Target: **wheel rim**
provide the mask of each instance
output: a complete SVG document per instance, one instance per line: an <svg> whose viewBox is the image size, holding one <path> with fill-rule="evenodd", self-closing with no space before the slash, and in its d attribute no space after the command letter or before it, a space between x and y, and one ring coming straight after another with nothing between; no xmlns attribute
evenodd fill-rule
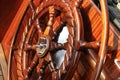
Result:
<svg viewBox="0 0 120 80"><path fill-rule="evenodd" d="M42 2L39 7L37 7L35 11L33 10L32 9L33 12L32 17L28 19L28 23L24 24L27 26L21 25L20 27L22 32L18 31L17 38L14 44L18 46L18 48L15 52L13 49L12 57L11 72L13 71L13 73L9 75L15 75L15 79L21 80L22 79L35 79L33 78L42 79L48 79L48 78L53 79L53 78L58 79L71 79L73 75L79 59L80 55L78 53L77 55L79 49L86 48L95 48L99 46L96 43L92 42L88 43L80 41L80 39L81 35L79 34L81 27L79 26L76 27L74 26L78 24L74 22L74 18L77 19L74 14L78 12L77 11L73 12L71 11L73 10L71 1L70 3L64 2L60 0L45 0L42 5ZM63 62L66 64L64 69L67 69L65 70L61 70L60 67L62 66L60 60L56 61L57 57L52 57L55 56L51 53L54 53L55 54L54 50L59 50L63 49L67 51L69 56L69 60L67 59L64 60L64 54L62 58L63 58ZM59 43L57 42L58 40L59 34L61 31L61 27L62 29L65 25L67 26L69 35L68 34L68 39L66 43ZM56 65L60 68L52 68L54 69L52 70L48 77L45 75L49 66L50 65L51 66L55 65L54 66ZM97 65L98 70L95 71L95 73L100 74L101 70L102 67L100 63L99 69ZM96 79L100 76L95 74L92 78ZM57 26L52 28L51 26L54 26L55 23ZM53 11L52 11L48 8L52 7ZM108 38L103 38L106 39L105 43L104 43L105 45ZM78 21L79 25L81 21L79 19ZM60 62L60 65L55 63L55 61L58 63ZM43 46L44 44L49 45L47 46ZM63 72L60 75L59 71ZM44 55L39 55L39 53L43 54ZM40 52L38 51L42 50L44 51ZM96 46L91 46L91 45L95 45ZM28 12L29 14L29 10L28 8ZM57 21L59 25L57 25ZM107 34L106 32L103 34ZM51 60L49 59L51 56ZM103 59L101 62L103 63ZM35 76L33 75L31 74L35 74ZM77 17L79 17L78 14ZM38 48L38 49L35 48L39 47ZM69 63L69 64L66 63L70 62ZM23 34L18 34L21 33ZM104 48L104 50L103 53L105 50ZM103 55L105 54L104 52ZM74 66L72 65L75 64ZM15 67L13 66L16 65ZM40 43L39 41L40 39ZM36 53L37 51L37 55Z"/></svg>
<svg viewBox="0 0 120 80"><path fill-rule="evenodd" d="M20 63L21 64L16 63L17 69L17 73L16 71L18 78L16 79L35 79L33 78L42 79L49 79L47 78L56 79L68 79L66 76L73 75L79 59L80 55L74 48L75 44L74 41L75 43L74 37L75 39L79 39L80 36L76 36L75 34L80 35L76 33L75 32L75 24L73 21L71 10L69 6L66 6L67 3L64 3L65 8L59 6L61 6L62 5L52 4L48 4L46 8L46 9L41 10L41 7L38 7L36 10L36 15L37 17L32 21L34 22L29 23L24 28L21 40L17 44L19 43L19 47L16 53L18 54L15 56L14 56ZM66 29L68 32L68 36L66 40L66 42L60 42L60 34ZM61 50L62 49L66 50L67 53L61 54L62 58L58 57L59 56L57 51ZM41 44L43 43L49 46L44 48L39 48L45 46L39 46L44 44ZM38 51L42 51L43 50L42 54L44 54L43 56L39 55L40 52ZM19 59L17 59L17 58L19 54L21 58ZM51 8L50 10L51 7L54 10L50 13ZM77 27L76 30L79 30L79 27ZM15 53L13 50L13 55L15 55ZM50 29L52 25L53 27L54 28ZM44 25L42 21L46 22L44 23ZM73 73L71 74L70 72L72 71ZM43 74L48 74L47 76ZM48 18L47 18L49 15L49 21ZM42 41L42 42L40 42L38 40ZM63 59L62 61L59 59ZM49 68L53 68L52 70ZM44 41L43 42L42 40L46 40ZM65 10L66 12L66 13L64 12ZM47 73L48 71L49 73L49 74ZM35 75L36 73L36 76L33 76ZM72 76L71 77L68 78L72 78ZM63 8L62 10L60 9ZM61 3L63 3L62 1ZM41 6L43 5L39 5ZM63 16L64 14L64 18ZM53 18L54 16L54 20ZM58 62L57 60L58 58ZM32 75L33 73L34 75ZM52 5L54 6L51 6ZM50 66L52 67L49 67ZM72 69L74 70L71 70Z"/></svg>

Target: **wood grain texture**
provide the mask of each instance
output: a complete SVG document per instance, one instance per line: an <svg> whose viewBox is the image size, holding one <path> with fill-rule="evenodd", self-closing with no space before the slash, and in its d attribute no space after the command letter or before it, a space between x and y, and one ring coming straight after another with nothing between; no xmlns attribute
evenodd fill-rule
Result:
<svg viewBox="0 0 120 80"><path fill-rule="evenodd" d="M99 10L91 0L84 0L80 7L82 13L83 21L84 19L84 24L85 40L89 42L90 41L101 41L102 28L103 24L102 23L101 12ZM14 12L12 13L14 13L13 15L11 12L12 17L9 17L11 18L7 20L9 20L9 24L5 24L6 25L10 27L8 28L9 27L1 27L0 30L0 34L2 34L2 36L0 38L1 41L3 38L2 44L5 52L5 55L8 62L8 57L9 55L11 42L13 38L13 34L14 35L16 30L19 25L20 21L21 20L26 9L28 4L29 4L29 0L25 0L25 4L23 0L23 2L16 13ZM108 54L107 58L107 62L105 64L109 71L111 71L111 75L115 78L117 78L120 74L120 69L119 71L114 63L114 58L116 58L120 59L120 33L110 22L109 31L110 32L109 37L108 46L110 46L110 50L113 52L108 52L112 54ZM25 17L26 20L24 20L23 25L24 25L24 27L28 20L26 19L29 18L30 15L28 15L26 16ZM79 71L78 72L74 74L78 76L75 77L82 77L77 75ZM4 39L3 37L4 33L5 34ZM82 64L80 62L78 66ZM4 25L4 23L3 22L2 26ZM15 13L16 14L15 17L14 16ZM22 27L21 30L19 31L22 31ZM84 74L84 71L80 71L83 72ZM37 2L36 5L37 7ZM6 16L8 13L7 11L7 13ZM13 17L14 17L14 19L12 18ZM3 17L2 19L4 19ZM5 33L6 31L6 35Z"/></svg>
<svg viewBox="0 0 120 80"><path fill-rule="evenodd" d="M82 16L84 21L84 26L85 30L84 28L85 36L84 35L85 39L85 40L89 42L90 41L101 41L102 26L103 26L102 22L101 13L100 11L91 0L84 0L81 6L80 7L82 12ZM120 71L116 65L115 66L114 59L116 58L120 59L120 32L115 28L117 27L113 26L110 22L109 29L109 33L108 46L111 48L109 49L113 52L109 52L107 53L111 53L107 55L107 60L105 64L105 68L108 68L106 69L110 72L109 73L112 77L112 78L116 80L120 75Z"/></svg>
<svg viewBox="0 0 120 80"><path fill-rule="evenodd" d="M84 22L85 32L85 39L88 41L93 41L95 40L100 41L101 39L102 28L103 24L102 23L101 12L99 10L92 1L88 0L84 0L86 1L83 1L81 8L83 18ZM120 45L120 33L110 22L109 31L109 37L108 46L111 46L113 50L117 50L118 51L120 50L120 46L117 45Z"/></svg>
<svg viewBox="0 0 120 80"><path fill-rule="evenodd" d="M13 1L7 0L0 0L0 12L1 10L0 15L0 42L1 42L10 25L12 21L12 20L14 17L18 9L21 4L22 0L11 0Z"/></svg>
<svg viewBox="0 0 120 80"><path fill-rule="evenodd" d="M4 54L1 43L0 46L0 76L4 76L2 77L6 80L7 79L6 75L7 77L7 71L8 73L7 69L7 65ZM0 80L2 80L1 77ZM2 73L2 74L1 75L1 73Z"/></svg>
<svg viewBox="0 0 120 80"><path fill-rule="evenodd" d="M26 9L28 4L29 4L30 0L25 0L24 2L23 0L19 8L20 9L17 9L16 15L14 17L11 22L9 26L9 28L4 36L3 41L2 39L2 44L5 52L5 56L8 62L9 57L10 53L9 55L11 47L11 45L12 41L14 37L13 37L15 34L21 20L24 13Z"/></svg>

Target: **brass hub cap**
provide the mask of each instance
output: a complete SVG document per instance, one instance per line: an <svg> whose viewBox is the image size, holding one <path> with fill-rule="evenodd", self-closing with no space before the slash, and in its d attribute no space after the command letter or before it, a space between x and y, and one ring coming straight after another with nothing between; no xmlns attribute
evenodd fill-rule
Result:
<svg viewBox="0 0 120 80"><path fill-rule="evenodd" d="M36 50L38 57L44 57L47 52L49 49L49 42L50 44L48 36L43 36L41 37L40 38L36 46Z"/></svg>

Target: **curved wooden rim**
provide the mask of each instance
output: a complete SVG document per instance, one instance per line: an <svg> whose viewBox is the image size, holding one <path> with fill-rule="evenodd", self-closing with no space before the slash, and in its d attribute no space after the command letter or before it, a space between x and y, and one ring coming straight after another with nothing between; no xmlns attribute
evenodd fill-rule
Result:
<svg viewBox="0 0 120 80"><path fill-rule="evenodd" d="M109 22L108 13L107 4L106 0L100 0L100 4L101 8L102 16L103 27L102 32L101 43L98 55L99 56L99 60L98 60L96 65L95 70L91 78L91 80L98 80L100 76L100 72L101 73L105 58L107 51L108 37L109 31L108 30Z"/></svg>

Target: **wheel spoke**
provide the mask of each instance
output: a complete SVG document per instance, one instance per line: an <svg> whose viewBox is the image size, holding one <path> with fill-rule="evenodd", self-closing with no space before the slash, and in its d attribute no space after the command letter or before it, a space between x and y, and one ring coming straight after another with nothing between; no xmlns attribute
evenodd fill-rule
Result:
<svg viewBox="0 0 120 80"><path fill-rule="evenodd" d="M63 26L63 23L61 23L61 20L59 15L57 18L56 17L53 25L53 30L54 34L50 36L52 37L56 35L57 35L57 31L59 30L60 26Z"/></svg>
<svg viewBox="0 0 120 80"><path fill-rule="evenodd" d="M24 48L25 51L32 50L36 50L36 45L32 45L26 44Z"/></svg>
<svg viewBox="0 0 120 80"><path fill-rule="evenodd" d="M31 0L29 7L30 5L30 7L32 10L33 13L35 10L33 2Z"/></svg>
<svg viewBox="0 0 120 80"><path fill-rule="evenodd" d="M46 61L46 59L45 59L41 61L41 58L39 61L39 64L41 64L40 71L39 69L40 73L38 79L39 80L43 80L45 75L45 70L49 64L50 62L51 61ZM48 60L48 59L47 58L47 60Z"/></svg>
<svg viewBox="0 0 120 80"><path fill-rule="evenodd" d="M49 35L53 34L53 27L54 17L55 9L54 11L54 6L50 6L49 9L49 20L46 28L44 32L44 35Z"/></svg>
<svg viewBox="0 0 120 80"><path fill-rule="evenodd" d="M60 21L61 23L60 17L59 15L57 18L56 17L53 25L53 30L54 32L58 30L60 25L61 25Z"/></svg>
<svg viewBox="0 0 120 80"><path fill-rule="evenodd" d="M63 73L64 75L66 72L65 63L63 62L62 66L62 70L61 70Z"/></svg>
<svg viewBox="0 0 120 80"><path fill-rule="evenodd" d="M39 19L36 20L36 25L37 31L39 38L42 34L42 30L40 26Z"/></svg>
<svg viewBox="0 0 120 80"><path fill-rule="evenodd" d="M27 79L29 75L34 68L37 64L38 60L39 59L37 55L35 55L32 62L31 63L29 67L25 70L24 75L25 73L25 78Z"/></svg>
<svg viewBox="0 0 120 80"><path fill-rule="evenodd" d="M56 78L57 75L57 72L55 70L52 74L52 80L57 80L57 76Z"/></svg>
<svg viewBox="0 0 120 80"><path fill-rule="evenodd" d="M100 42L97 41L91 42L79 41L81 42L76 42L76 46L77 50L86 49L93 49L98 50L100 46Z"/></svg>
<svg viewBox="0 0 120 80"><path fill-rule="evenodd" d="M69 43L65 43L64 46L64 47L67 52L65 55L65 60L66 58L65 63L66 64L70 63L69 62L68 58L72 57L71 56L72 47Z"/></svg>
<svg viewBox="0 0 120 80"><path fill-rule="evenodd" d="M64 49L64 44L53 42L51 42L50 49L50 51L57 50Z"/></svg>

